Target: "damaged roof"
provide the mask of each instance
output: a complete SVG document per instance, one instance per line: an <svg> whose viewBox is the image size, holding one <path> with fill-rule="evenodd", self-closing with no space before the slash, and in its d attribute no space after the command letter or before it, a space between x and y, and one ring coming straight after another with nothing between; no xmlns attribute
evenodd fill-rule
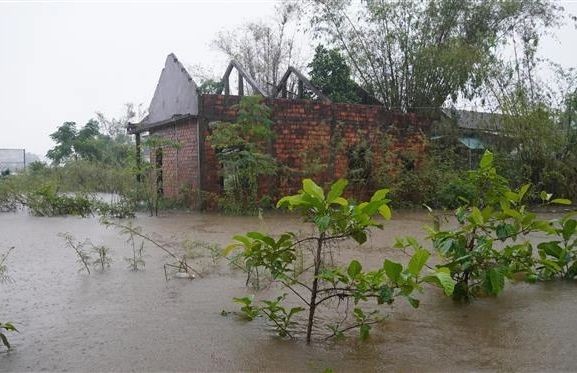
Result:
<svg viewBox="0 0 577 373"><path fill-rule="evenodd" d="M149 125L168 121L185 116L196 116L198 113L198 93L196 84L187 70L172 52L167 56L164 67L162 71L149 107L148 114L138 125Z"/></svg>

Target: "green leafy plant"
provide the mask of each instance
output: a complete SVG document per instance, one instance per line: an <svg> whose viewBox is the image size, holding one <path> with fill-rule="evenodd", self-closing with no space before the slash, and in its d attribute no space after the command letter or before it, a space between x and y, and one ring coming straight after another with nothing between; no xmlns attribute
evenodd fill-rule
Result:
<svg viewBox="0 0 577 373"><path fill-rule="evenodd" d="M77 215L84 217L91 215L93 210L93 198L83 193L78 193L72 196L64 194L58 193L57 187L53 184L46 184L41 187L27 194L25 204L34 215L41 216Z"/></svg>
<svg viewBox="0 0 577 373"><path fill-rule="evenodd" d="M3 323L0 322L0 339L2 343L6 348L11 349L11 346L6 336L5 332L18 332L18 331L14 326L13 324L9 322Z"/></svg>
<svg viewBox="0 0 577 373"><path fill-rule="evenodd" d="M567 279L574 279L577 275L577 221L573 217L576 213L564 215L559 221L555 222L552 234L556 235L558 239L551 241L538 244L539 259L537 262L537 270L540 278L546 280L558 278Z"/></svg>
<svg viewBox="0 0 577 373"><path fill-rule="evenodd" d="M498 295L504 288L507 279L518 279L535 280L533 250L533 245L525 236L532 232L555 233L550 222L538 219L536 214L529 211L523 202L530 187L528 183L516 190L509 189L507 180L499 175L493 165L493 154L487 150L481 159L478 169L468 172L468 182L476 188L470 200L462 198L460 207L456 209L455 216L459 225L456 229L444 230L439 227L428 228L434 247L443 259L442 266L448 268L456 284L453 297L458 300L467 300L480 295ZM551 199L551 195L542 193L546 203L565 203L563 199Z"/></svg>
<svg viewBox="0 0 577 373"><path fill-rule="evenodd" d="M224 195L219 202L220 206L225 212L237 214L255 214L258 210L258 186L260 177L274 174L277 168L274 158L267 153L266 149L267 143L274 137L271 129L272 123L270 119L271 109L262 103L262 98L255 96L244 96L236 107L238 111L238 116L236 122L232 123L219 122L214 125L211 134L208 138L211 145L215 150L219 162L222 168L223 188Z"/></svg>
<svg viewBox="0 0 577 373"><path fill-rule="evenodd" d="M376 319L377 313L362 311L362 306L370 300L375 300L377 305L390 304L398 297L406 297L412 306L418 307L418 300L412 297L414 291L420 290L423 282L427 281L443 287L450 295L453 283L446 269L441 269L428 276L423 276L421 272L430 254L424 249L417 249L408 266L385 259L382 267L375 270L364 271L360 262L353 260L345 267L338 266L327 259L333 246L340 241L351 239L360 245L366 241L369 229L383 227L375 218L377 214L386 219L390 219L391 215L387 197L388 190L384 189L376 191L370 201L353 204L342 196L347 184L347 180L337 180L327 192L309 179L304 179L302 189L298 194L282 198L276 205L300 212L305 222L313 223L314 234L300 239L292 232L284 233L277 238L258 232L252 232L234 237L234 242L225 249L225 256L239 248L248 272L260 268L269 273L273 281L279 283L295 295L300 305L295 307L286 306L286 294L253 306L252 298L238 298L234 300L243 304L243 312L250 311L249 320L260 314L272 322L279 335L292 337L293 317L302 312L308 313L306 325L306 341L310 344L317 311L322 307L339 307L340 301L354 302L356 322L346 326L341 323L331 329L333 334L328 337L339 335L345 330L360 328L362 338L368 337L369 325ZM311 253L305 260L304 266L298 258L298 249ZM443 278L443 281L431 281L430 276Z"/></svg>
<svg viewBox="0 0 577 373"><path fill-rule="evenodd" d="M246 297L234 298L233 297L233 301L241 305L242 316L246 319L250 321L254 320L255 318L259 316L260 312L259 308L253 305L254 296L244 296Z"/></svg>

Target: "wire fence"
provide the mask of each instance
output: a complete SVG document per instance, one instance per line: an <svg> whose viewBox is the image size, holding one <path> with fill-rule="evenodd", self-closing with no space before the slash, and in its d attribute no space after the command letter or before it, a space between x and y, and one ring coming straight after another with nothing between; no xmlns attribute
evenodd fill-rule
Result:
<svg viewBox="0 0 577 373"><path fill-rule="evenodd" d="M14 172L22 170L26 167L26 153L25 149L5 149L0 148L0 172Z"/></svg>

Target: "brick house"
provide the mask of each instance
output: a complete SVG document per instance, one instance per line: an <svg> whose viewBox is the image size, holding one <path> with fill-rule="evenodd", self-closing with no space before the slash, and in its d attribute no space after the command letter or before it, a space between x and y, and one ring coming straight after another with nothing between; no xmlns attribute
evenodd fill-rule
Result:
<svg viewBox="0 0 577 373"><path fill-rule="evenodd" d="M391 112L378 105L333 103L296 70L291 68L270 96L264 98L264 102L272 111L274 139L269 151L285 169L292 171L282 173L267 181L259 192L275 198L299 190L302 176L311 176L319 183L327 183L341 177L348 177L351 164L351 149L362 145L371 150L372 163L377 164L384 161L380 151L384 138L393 139L392 149L412 149L418 152L424 152L423 134L430 126L429 119L418 115ZM215 152L206 138L210 133L210 123L219 121L232 122L236 117L235 105L246 90L252 88L252 93L263 93L237 63L232 62L223 78L224 94L200 94L196 84L187 70L174 55L170 54L167 58L149 108L149 114L139 123L129 125L129 133L136 135L137 147L140 147L140 136L145 133L180 142L179 148L166 147L151 153L151 161L156 162L162 171L162 192L166 197L177 198L181 192L192 193L196 208L200 206L201 191L217 194L222 192L220 169ZM233 68L238 70L238 95L231 95L228 80ZM307 174L305 170L311 156L325 166L313 175ZM287 78L292 72L297 78L298 93L293 94L287 93ZM312 92L316 99L304 99L304 89Z"/></svg>

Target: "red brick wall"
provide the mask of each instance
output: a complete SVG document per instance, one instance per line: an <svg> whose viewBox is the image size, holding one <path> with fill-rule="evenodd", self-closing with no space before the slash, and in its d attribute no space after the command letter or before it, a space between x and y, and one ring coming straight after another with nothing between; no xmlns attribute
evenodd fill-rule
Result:
<svg viewBox="0 0 577 373"><path fill-rule="evenodd" d="M369 145L373 155L373 165L377 166L384 161L380 155L382 148L381 144L387 134L393 139L390 149L410 149L416 151L424 151L422 133L427 131L430 124L428 119L413 114L391 113L378 106L347 104L330 104L307 100L266 99L266 103L272 110L273 129L275 134L272 146L272 153L281 164L288 167L289 171L280 172L278 178L264 182L261 192L276 197L296 192L300 189L302 176L312 176L319 183L328 183L338 178L347 176L348 168L348 150L363 140ZM214 151L206 139L210 132L209 123L215 121L235 121L236 112L233 107L239 100L239 96L205 95L201 98L200 112L203 139L202 160L202 189L211 192L220 192L218 165ZM326 168L315 176L306 174L306 156L314 155Z"/></svg>
<svg viewBox="0 0 577 373"><path fill-rule="evenodd" d="M347 176L349 165L348 151L361 141L369 146L372 152L373 167L378 167L381 162L391 162L391 154L385 160L382 154L382 143L386 138L389 142L389 149L402 149L424 154L423 132L427 131L430 124L428 119L411 114L391 113L378 106L346 104L330 104L307 100L266 99L266 103L272 110L273 130L275 134L271 149L272 154L283 166L277 177L262 180L260 193L274 198L299 191L302 177L311 177L319 183L324 184ZM238 96L204 95L200 97L199 118L175 123L150 133L181 143L178 149L166 146L163 150L163 179L164 195L173 198L179 197L179 193L183 188L219 193L221 189L218 160L206 137L210 134L210 123L217 121L234 121L236 117L235 105L239 100ZM307 173L310 163L308 157L313 156L325 168L313 175Z"/></svg>
<svg viewBox="0 0 577 373"><path fill-rule="evenodd" d="M171 198L178 198L180 192L185 189L194 190L198 189L199 174L198 157L199 146L198 145L197 125L198 119L189 119L150 132L150 135L158 136L168 140L180 144L176 147L168 145L163 147L163 157L162 161L163 165L163 184L164 196ZM154 151L151 151L151 162L154 162Z"/></svg>

